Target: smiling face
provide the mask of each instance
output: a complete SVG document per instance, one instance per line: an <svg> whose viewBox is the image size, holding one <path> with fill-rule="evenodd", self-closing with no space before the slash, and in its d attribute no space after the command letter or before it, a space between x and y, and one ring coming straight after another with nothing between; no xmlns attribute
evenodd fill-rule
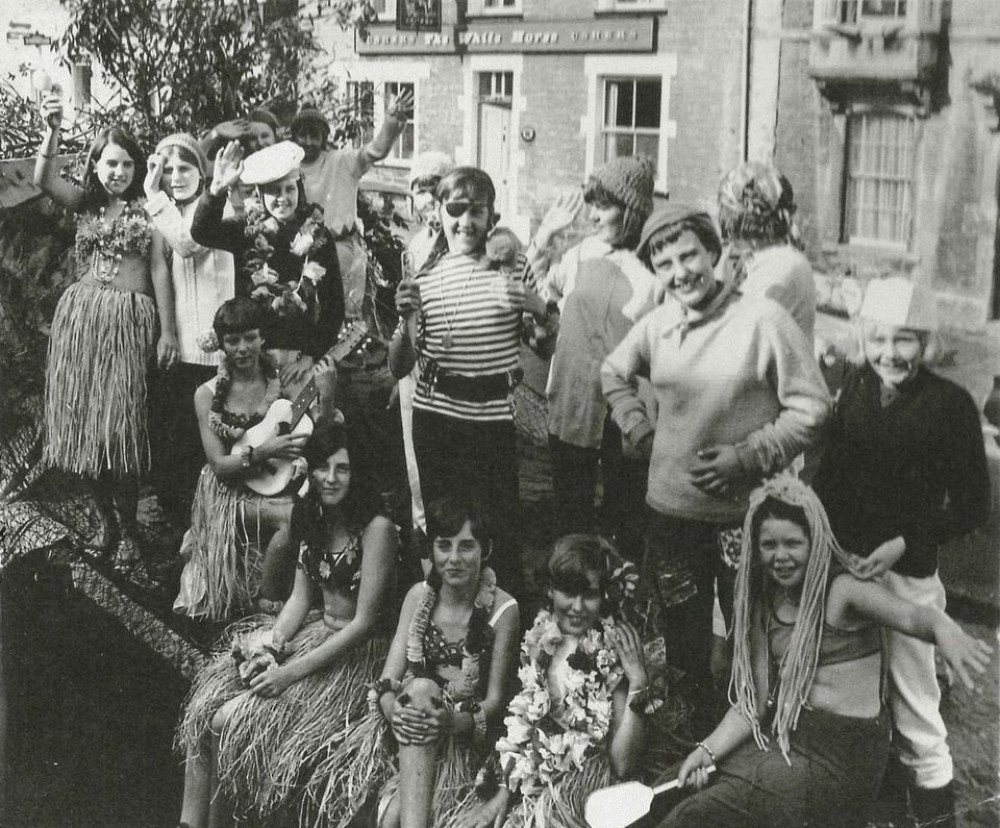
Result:
<svg viewBox="0 0 1000 828"><path fill-rule="evenodd" d="M785 519L770 517L761 522L758 541L760 560L766 574L772 582L792 595L800 594L810 554L810 545L808 535L798 523Z"/></svg>
<svg viewBox="0 0 1000 828"><path fill-rule="evenodd" d="M489 205L482 201L471 201L463 196L453 194L439 207L439 218L451 252L467 255L480 255L485 249L485 242L490 226L491 213Z"/></svg>
<svg viewBox="0 0 1000 828"><path fill-rule="evenodd" d="M284 222L290 221L295 215L299 199L299 190L298 186L299 172L295 171L282 179L260 186L261 195L264 208L268 213L279 221Z"/></svg>
<svg viewBox="0 0 1000 828"><path fill-rule="evenodd" d="M664 244L651 255L650 262L658 279L666 292L688 308L699 309L707 304L714 291L715 283L713 256L704 246L696 233L690 230L684 230L675 241Z"/></svg>
<svg viewBox="0 0 1000 828"><path fill-rule="evenodd" d="M615 245L620 241L623 229L623 209L616 204L594 202L589 205L590 218L594 225L597 238L609 245Z"/></svg>
<svg viewBox="0 0 1000 828"><path fill-rule="evenodd" d="M135 172L135 162L126 149L117 144L109 142L104 148L93 169L100 183L111 196L122 197L132 182Z"/></svg>
<svg viewBox="0 0 1000 828"><path fill-rule="evenodd" d="M320 128L311 124L301 124L293 131L293 139L304 151L303 163L309 164L317 160L322 150L325 139L323 132Z"/></svg>
<svg viewBox="0 0 1000 828"><path fill-rule="evenodd" d="M169 193L174 200L180 202L186 202L193 198L198 192L201 182L201 174L196 166L183 159L177 150L173 149L169 151L164 165L160 188Z"/></svg>
<svg viewBox="0 0 1000 828"><path fill-rule="evenodd" d="M565 591L552 586L548 591L548 596L552 604L554 618L563 634L581 636L596 625L599 619L602 600L600 576L597 572L587 571L587 587L582 590Z"/></svg>
<svg viewBox="0 0 1000 828"><path fill-rule="evenodd" d="M246 370L258 360L263 346L263 341L259 329L255 328L244 331L223 334L221 343L227 363L234 368Z"/></svg>
<svg viewBox="0 0 1000 828"><path fill-rule="evenodd" d="M453 536L436 535L432 548L432 563L443 584L456 588L462 588L472 586L478 583L483 560L483 549L481 543L473 534L470 521L466 520L458 533Z"/></svg>
<svg viewBox="0 0 1000 828"><path fill-rule="evenodd" d="M865 357L884 385L894 389L917 374L924 350L924 342L920 333L914 330L880 323L866 322L864 326L864 345Z"/></svg>
<svg viewBox="0 0 1000 828"><path fill-rule="evenodd" d="M346 448L341 448L326 458L324 463L310 470L311 484L315 489L323 506L332 507L341 505L348 494L351 477L351 472L349 456Z"/></svg>
<svg viewBox="0 0 1000 828"><path fill-rule="evenodd" d="M257 121L250 121L249 126L249 142L250 152L255 152L261 149L271 146L276 143L277 138L271 126L266 123Z"/></svg>

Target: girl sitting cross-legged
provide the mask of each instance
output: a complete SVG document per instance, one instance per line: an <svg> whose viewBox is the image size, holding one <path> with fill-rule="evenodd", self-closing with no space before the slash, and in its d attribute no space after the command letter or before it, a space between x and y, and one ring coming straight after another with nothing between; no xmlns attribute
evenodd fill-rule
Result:
<svg viewBox="0 0 1000 828"><path fill-rule="evenodd" d="M397 554L396 530L389 520L375 514L376 498L365 484L365 463L343 424L322 417L303 449L309 470L309 491L295 506L291 528L300 552L293 593L276 619L262 615L238 623L229 634L231 645L205 667L194 682L176 740L187 756L182 820L191 827L229 824L234 811L265 815L299 805L305 812L326 783L319 771L326 756L365 713L368 690L386 654L388 636L380 632L379 618L392 592Z"/></svg>

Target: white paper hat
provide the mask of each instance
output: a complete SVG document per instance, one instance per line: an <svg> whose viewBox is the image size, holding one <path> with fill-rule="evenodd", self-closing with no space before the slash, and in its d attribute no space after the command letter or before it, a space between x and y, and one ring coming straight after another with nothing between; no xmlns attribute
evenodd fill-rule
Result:
<svg viewBox="0 0 1000 828"><path fill-rule="evenodd" d="M893 276L885 278L873 280L868 284L860 310L860 317L865 320L894 326L918 330L933 331L937 329L936 309L933 295L927 290L902 276Z"/></svg>
<svg viewBox="0 0 1000 828"><path fill-rule="evenodd" d="M253 185L265 184L280 180L299 169L305 151L297 144L291 141L283 141L253 153L244 160L242 172L240 178L242 183Z"/></svg>

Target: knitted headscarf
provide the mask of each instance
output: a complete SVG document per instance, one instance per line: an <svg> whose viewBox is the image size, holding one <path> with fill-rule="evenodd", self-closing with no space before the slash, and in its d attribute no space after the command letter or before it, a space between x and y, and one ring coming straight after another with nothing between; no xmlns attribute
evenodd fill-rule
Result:
<svg viewBox="0 0 1000 828"><path fill-rule="evenodd" d="M185 150L192 156L204 182L209 177L207 158L198 143L193 136L187 133L174 133L163 138L156 146L156 154L166 154L173 148L181 148Z"/></svg>
<svg viewBox="0 0 1000 828"><path fill-rule="evenodd" d="M294 134L298 128L305 126L316 126L320 128L324 136L324 140L330 136L330 126L324 115L319 109L312 107L303 107L296 115L292 122L292 133Z"/></svg>
<svg viewBox="0 0 1000 828"><path fill-rule="evenodd" d="M642 226L652 211L655 173L652 162L645 158L622 157L614 159L593 172L585 187L584 194L588 203L609 198L623 209L621 242L620 246L629 249L635 249Z"/></svg>
<svg viewBox="0 0 1000 828"><path fill-rule="evenodd" d="M720 183L718 195L720 225L724 240L743 239L757 246L765 246L788 243L801 248L801 240L794 218L796 207L791 183L774 166L757 162L744 162L726 174Z"/></svg>
<svg viewBox="0 0 1000 828"><path fill-rule="evenodd" d="M277 137L280 127L278 120L270 111L262 108L251 110L247 116L247 120L252 122L263 123L270 127L275 136Z"/></svg>
<svg viewBox="0 0 1000 828"><path fill-rule="evenodd" d="M797 618L787 650L779 666L778 675L770 678L779 682L772 730L787 761L790 735L797 726L800 711L808 699L819 658L823 632L828 579L834 557L848 572L852 569L848 556L836 541L821 503L812 489L791 475L779 475L751 492L749 508L743 526L742 551L736 580L734 598L733 665L729 690L729 700L752 727L755 740L761 749L765 748L768 738L761 732L751 650L752 623L755 617L765 618L771 609L765 605L767 577L761 567L754 530L759 530L755 516L769 498L801 509L809 528L810 553L804 576Z"/></svg>

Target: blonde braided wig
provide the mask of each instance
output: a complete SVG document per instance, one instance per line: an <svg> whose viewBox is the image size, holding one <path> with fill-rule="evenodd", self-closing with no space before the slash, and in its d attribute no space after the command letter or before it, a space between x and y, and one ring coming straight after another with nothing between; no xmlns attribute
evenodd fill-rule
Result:
<svg viewBox="0 0 1000 828"><path fill-rule="evenodd" d="M756 550L755 516L768 499L777 500L801 510L809 527L809 556L803 581L797 620L786 652L778 669L778 691L772 729L787 761L790 734L797 727L800 710L807 702L819 658L824 622L828 579L834 557L848 571L852 570L851 560L835 539L822 505L813 490L793 476L781 475L770 480L752 492L743 528L742 552L736 580L734 599L734 657L729 693L730 701L752 727L755 740L762 750L769 741L761 729L751 653L751 630L755 619L763 619L770 609L767 605L768 583Z"/></svg>

